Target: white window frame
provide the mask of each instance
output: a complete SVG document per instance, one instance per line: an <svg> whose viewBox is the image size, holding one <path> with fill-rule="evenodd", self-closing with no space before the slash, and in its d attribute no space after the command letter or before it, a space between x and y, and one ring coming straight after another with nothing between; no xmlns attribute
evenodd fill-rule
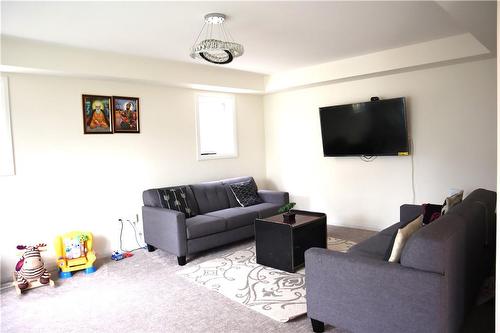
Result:
<svg viewBox="0 0 500 333"><path fill-rule="evenodd" d="M197 160L200 161L206 160L221 159L236 158L238 157L237 124L237 117L235 97L236 96L228 94L210 93L196 93L195 96L196 122ZM225 101L226 105L230 106L232 107L233 123L233 154L202 155L201 148L200 135L199 98L201 97L218 98Z"/></svg>
<svg viewBox="0 0 500 333"><path fill-rule="evenodd" d="M10 103L9 98L9 85L7 76L1 75L2 86L0 88L0 94L2 94L2 105L0 105L0 176L11 176L15 175L14 149L13 147L11 123Z"/></svg>

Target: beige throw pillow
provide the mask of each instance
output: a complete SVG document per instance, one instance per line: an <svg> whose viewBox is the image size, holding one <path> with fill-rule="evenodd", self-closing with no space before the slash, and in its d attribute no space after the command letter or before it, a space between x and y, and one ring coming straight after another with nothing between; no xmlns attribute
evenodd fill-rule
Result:
<svg viewBox="0 0 500 333"><path fill-rule="evenodd" d="M441 215L445 215L451 208L457 205L462 202L464 192L463 190L445 199L445 203L442 209L441 214Z"/></svg>
<svg viewBox="0 0 500 333"><path fill-rule="evenodd" d="M407 241L411 236L411 235L417 231L422 227L423 223L423 215L421 215L408 224L403 228L399 229L396 236L392 250L391 255L388 261L391 262L399 262L400 260L403 249Z"/></svg>

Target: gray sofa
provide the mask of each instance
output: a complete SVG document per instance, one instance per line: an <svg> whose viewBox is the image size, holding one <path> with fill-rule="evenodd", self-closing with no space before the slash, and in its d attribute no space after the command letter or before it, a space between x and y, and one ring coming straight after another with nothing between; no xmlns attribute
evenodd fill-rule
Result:
<svg viewBox="0 0 500 333"><path fill-rule="evenodd" d="M185 185L187 190L187 199L196 216L187 219L184 213L173 210L162 208L159 196L158 189L150 189L143 192L143 205L142 210L144 229L144 238L150 252L158 248L177 256L179 265L185 265L187 255L191 254L254 236L254 220L277 214L278 209L290 200L287 192L259 190L258 194L264 202L256 205L245 207L240 206L228 185L253 179L252 177L235 178L189 185ZM175 188L180 186L162 188L165 189Z"/></svg>
<svg viewBox="0 0 500 333"><path fill-rule="evenodd" d="M494 266L495 246L496 192L479 189L474 191L446 214L413 234L404 247L400 263L389 263L383 259L394 232L398 229L399 223L352 247L348 253L335 252L317 248L306 250L305 259L307 298L307 311L315 332L322 332L326 323L357 333L424 332L458 332L463 322L464 317L474 304L479 290L485 277L491 274ZM422 206L404 205L399 209L401 222L410 221L422 213Z"/></svg>

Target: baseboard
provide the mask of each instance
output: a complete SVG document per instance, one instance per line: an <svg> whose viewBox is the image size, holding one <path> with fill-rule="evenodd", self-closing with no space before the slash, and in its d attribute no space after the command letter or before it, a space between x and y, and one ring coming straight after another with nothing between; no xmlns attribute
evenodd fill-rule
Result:
<svg viewBox="0 0 500 333"><path fill-rule="evenodd" d="M54 280L59 280L58 275L59 272L56 264L50 263L52 264L46 265L47 272L48 271L51 275L51 279ZM94 266L99 267L105 261L107 261L112 260L107 257L98 257L94 263ZM12 281L3 281L0 285L0 290L3 290L2 291L11 287L13 288ZM53 277L58 277L55 279Z"/></svg>
<svg viewBox="0 0 500 333"><path fill-rule="evenodd" d="M328 223L328 225L342 227L359 229L363 230L367 230L377 232L381 231L380 227L372 225L360 225L349 223L348 224L338 223L334 224Z"/></svg>

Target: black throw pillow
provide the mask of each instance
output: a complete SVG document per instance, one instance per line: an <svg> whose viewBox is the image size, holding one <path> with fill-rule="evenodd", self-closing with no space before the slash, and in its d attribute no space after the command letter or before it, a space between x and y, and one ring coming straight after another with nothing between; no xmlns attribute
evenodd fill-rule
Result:
<svg viewBox="0 0 500 333"><path fill-rule="evenodd" d="M432 222L437 219L441 216L441 211L443 207L443 205L429 204L423 204L422 206L424 214L423 215L423 224L426 225Z"/></svg>
<svg viewBox="0 0 500 333"><path fill-rule="evenodd" d="M186 187L177 187L179 188L161 189L158 190L161 206L164 208L178 211L184 213L187 219L188 218L196 216L193 210L190 206L188 202L186 191Z"/></svg>
<svg viewBox="0 0 500 333"><path fill-rule="evenodd" d="M245 207L258 204L263 202L257 192L257 187L253 179L248 181L238 183L230 184L229 185L236 199L241 206Z"/></svg>

